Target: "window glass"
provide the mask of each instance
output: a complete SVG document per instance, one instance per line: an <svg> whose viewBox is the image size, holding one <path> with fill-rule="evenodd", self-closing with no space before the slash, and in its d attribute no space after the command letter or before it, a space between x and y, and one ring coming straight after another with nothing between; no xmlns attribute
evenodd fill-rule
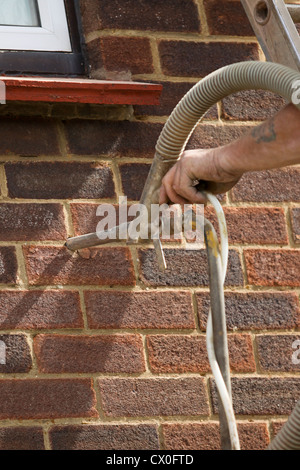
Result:
<svg viewBox="0 0 300 470"><path fill-rule="evenodd" d="M38 7L37 0L0 0L0 25L13 26L27 26L36 27L40 26L39 10Z"/></svg>

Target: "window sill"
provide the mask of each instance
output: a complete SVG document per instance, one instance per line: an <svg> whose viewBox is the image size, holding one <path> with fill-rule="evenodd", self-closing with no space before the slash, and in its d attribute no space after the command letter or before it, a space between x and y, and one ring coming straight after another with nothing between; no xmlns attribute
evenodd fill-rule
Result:
<svg viewBox="0 0 300 470"><path fill-rule="evenodd" d="M107 81L84 79L70 79L34 77L0 77L0 81L4 82L6 86L6 101L46 102L98 104L113 105L158 105L162 89L162 85L136 82L114 81Z"/></svg>

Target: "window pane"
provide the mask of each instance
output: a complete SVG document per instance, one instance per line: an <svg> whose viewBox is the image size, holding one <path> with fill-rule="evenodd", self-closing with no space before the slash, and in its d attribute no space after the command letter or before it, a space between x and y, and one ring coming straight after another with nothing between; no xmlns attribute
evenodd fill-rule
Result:
<svg viewBox="0 0 300 470"><path fill-rule="evenodd" d="M0 0L0 25L13 26L40 26L39 12L38 7L37 0Z"/></svg>

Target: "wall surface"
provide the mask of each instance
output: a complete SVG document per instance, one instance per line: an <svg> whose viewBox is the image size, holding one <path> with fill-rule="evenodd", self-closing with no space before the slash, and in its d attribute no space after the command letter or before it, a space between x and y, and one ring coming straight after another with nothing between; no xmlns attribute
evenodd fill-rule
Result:
<svg viewBox="0 0 300 470"><path fill-rule="evenodd" d="M120 79L163 83L161 106L139 106L118 109L87 105L15 104L0 107L0 188L0 340L6 344L6 364L0 364L0 449L220 449L215 389L206 353L205 330L208 307L208 277L205 250L186 250L177 243L169 243L165 251L169 270L163 275L159 272L151 245L129 247L122 243L72 254L63 246L67 237L95 231L99 219L96 215L97 206L103 202L118 204L119 196L127 196L129 203L138 201L153 157L155 143L168 116L181 97L201 78L223 65L244 60L265 60L239 1L198 0L80 0L91 78ZM234 406L242 449L264 449L287 418L300 396L300 366L292 358L294 341L299 340L300 238L300 167L247 174L222 201L228 224L230 243L229 267L225 292ZM211 109L192 137L188 147L208 148L229 142L272 115L284 105L283 99L265 92L248 91L228 98Z"/></svg>

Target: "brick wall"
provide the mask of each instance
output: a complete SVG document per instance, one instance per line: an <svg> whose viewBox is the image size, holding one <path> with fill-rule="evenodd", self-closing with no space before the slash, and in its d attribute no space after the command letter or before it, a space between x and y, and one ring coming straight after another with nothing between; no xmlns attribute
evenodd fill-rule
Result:
<svg viewBox="0 0 300 470"><path fill-rule="evenodd" d="M0 338L7 346L7 362L0 366L0 449L218 449L220 445L215 389L206 354L205 331L208 308L208 278L205 250L186 251L177 244L169 244L166 250L168 270L164 276L159 272L151 246L129 247L122 243L73 254L63 246L67 237L96 230L96 207L103 202L118 204L118 197L126 195L130 203L139 199L152 159L157 138L168 116L181 97L202 77L221 66L243 60L264 60L239 1L199 0L80 0L91 77L109 79L130 79L164 84L161 105L118 109L88 106L41 104L0 106L0 188ZM225 293L234 404L242 449L264 449L287 417L300 395L300 366L292 362L293 342L299 338L299 311L300 169L296 167L246 175L223 200L230 236L230 259ZM212 109L192 137L188 147L210 147L231 141L282 107L283 99L265 92L248 91L227 98Z"/></svg>

